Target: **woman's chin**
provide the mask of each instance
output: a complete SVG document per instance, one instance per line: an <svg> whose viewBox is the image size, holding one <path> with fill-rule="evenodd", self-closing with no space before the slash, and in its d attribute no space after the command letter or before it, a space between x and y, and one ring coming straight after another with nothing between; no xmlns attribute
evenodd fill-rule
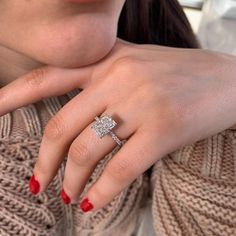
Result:
<svg viewBox="0 0 236 236"><path fill-rule="evenodd" d="M41 52L38 51L34 54L37 55L37 59L45 64L54 65L52 66L62 67L73 68L86 66L95 63L99 61L107 55L112 49L114 45L116 40L116 35L108 35L104 38L98 37L90 38L86 40L82 38L66 44L65 43L56 45L54 41L50 47L49 45L48 49L42 48Z"/></svg>
<svg viewBox="0 0 236 236"><path fill-rule="evenodd" d="M109 22L102 19L96 21L88 17L80 18L79 20L75 20L69 23L65 21L62 23L56 25L50 25L30 32L27 37L23 34L20 35L18 41L14 40L10 43L9 47L41 63L59 67L73 68L86 66L97 62L107 55L113 47L116 41L117 27L115 26L115 22Z"/></svg>
<svg viewBox="0 0 236 236"><path fill-rule="evenodd" d="M103 58L110 52L113 47L115 43L115 39L112 39L112 40L101 42L97 45L101 45L99 47L94 45L89 45L88 43L84 44L78 44L69 48L65 48L64 50L60 50L56 52L51 52L51 55L48 51L46 55L46 56L42 59L45 64L47 64L59 67L72 68L76 68L90 65L95 63L99 61Z"/></svg>

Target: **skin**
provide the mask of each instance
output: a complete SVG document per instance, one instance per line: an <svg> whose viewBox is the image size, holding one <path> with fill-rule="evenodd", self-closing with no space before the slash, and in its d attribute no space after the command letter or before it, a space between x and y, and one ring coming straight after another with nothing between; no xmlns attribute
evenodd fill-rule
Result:
<svg viewBox="0 0 236 236"><path fill-rule="evenodd" d="M39 156L34 168L33 172L40 185L40 192L45 191L58 170L67 153L68 157L63 184L64 190L71 199L71 203L76 203L98 161L113 149L117 145L109 135L99 139L91 129L92 123L96 115L109 114L118 121L119 126L114 129L117 136L122 140L127 139L125 144L108 163L99 179L90 187L85 195L94 206L93 212L107 204L136 178L155 163L169 153L179 148L215 134L228 128L233 128L236 122L236 82L235 78L236 68L236 58L229 55L198 49L181 49L162 47L155 45L138 45L117 39L111 51L103 58L94 64L79 68L61 68L54 66L45 66L32 71L3 87L0 91L0 115L39 100L43 97L58 96L66 93L76 88L83 88L82 92L66 104L47 124L39 151ZM16 95L19 99L15 99Z"/></svg>
<svg viewBox="0 0 236 236"><path fill-rule="evenodd" d="M113 48L116 38L118 19L125 0L99 0L88 3L73 3L62 0L22 0L18 1L10 0L0 0L0 71L1 85L13 80L31 70L44 64L48 64L60 67L72 68L76 68L91 64L100 60ZM10 69L13 70L10 74Z"/></svg>

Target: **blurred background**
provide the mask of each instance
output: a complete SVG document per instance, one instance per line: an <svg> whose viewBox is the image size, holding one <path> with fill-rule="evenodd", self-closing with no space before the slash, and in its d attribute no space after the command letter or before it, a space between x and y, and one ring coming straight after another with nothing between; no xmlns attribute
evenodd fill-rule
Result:
<svg viewBox="0 0 236 236"><path fill-rule="evenodd" d="M202 17L203 1L204 0L179 0L180 4L183 6L184 10L190 21L195 32L196 33L197 33L200 23ZM221 0L223 1L225 0Z"/></svg>
<svg viewBox="0 0 236 236"><path fill-rule="evenodd" d="M182 5L195 33L196 33L200 41L203 48L219 51L236 55L236 0L179 0L180 4Z"/></svg>

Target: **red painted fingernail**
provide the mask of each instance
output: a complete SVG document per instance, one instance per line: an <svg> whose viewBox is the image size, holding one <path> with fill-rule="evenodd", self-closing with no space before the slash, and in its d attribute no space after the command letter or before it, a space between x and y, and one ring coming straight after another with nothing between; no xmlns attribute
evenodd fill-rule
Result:
<svg viewBox="0 0 236 236"><path fill-rule="evenodd" d="M92 203L89 202L88 198L86 198L81 202L80 207L84 212L87 212L94 208L92 204Z"/></svg>
<svg viewBox="0 0 236 236"><path fill-rule="evenodd" d="M64 203L65 204L69 204L71 201L70 197L68 196L64 190L63 188L61 192L61 197Z"/></svg>
<svg viewBox="0 0 236 236"><path fill-rule="evenodd" d="M39 192L40 188L40 185L38 181L36 180L34 175L32 175L29 182L29 186L31 193L35 195Z"/></svg>

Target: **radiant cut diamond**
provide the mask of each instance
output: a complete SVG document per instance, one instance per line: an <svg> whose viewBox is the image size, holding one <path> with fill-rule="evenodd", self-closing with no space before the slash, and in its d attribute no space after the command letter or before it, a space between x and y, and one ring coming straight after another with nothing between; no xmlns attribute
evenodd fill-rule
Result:
<svg viewBox="0 0 236 236"><path fill-rule="evenodd" d="M110 131L118 124L108 115L104 115L100 117L100 118L96 116L95 118L96 122L92 125L92 127L95 131L96 133L100 138L110 133Z"/></svg>

